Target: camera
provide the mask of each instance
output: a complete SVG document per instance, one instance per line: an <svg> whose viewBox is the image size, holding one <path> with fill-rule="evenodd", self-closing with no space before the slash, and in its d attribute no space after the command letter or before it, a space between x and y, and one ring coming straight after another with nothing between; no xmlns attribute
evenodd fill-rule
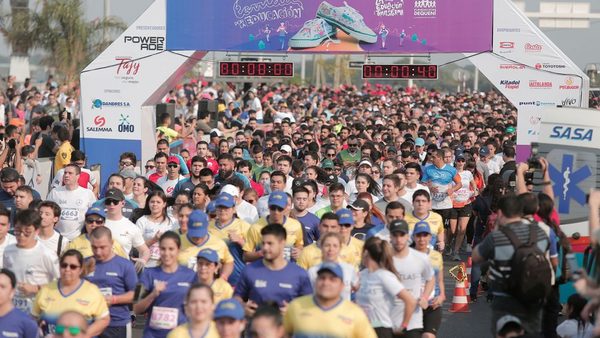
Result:
<svg viewBox="0 0 600 338"><path fill-rule="evenodd" d="M530 171L533 175L533 172L542 170L542 166L539 155L538 154L538 145L536 144L532 144L531 155L527 162L529 169L529 173Z"/></svg>
<svg viewBox="0 0 600 338"><path fill-rule="evenodd" d="M7 144L10 149L15 149L16 147L16 140L14 139L10 139Z"/></svg>

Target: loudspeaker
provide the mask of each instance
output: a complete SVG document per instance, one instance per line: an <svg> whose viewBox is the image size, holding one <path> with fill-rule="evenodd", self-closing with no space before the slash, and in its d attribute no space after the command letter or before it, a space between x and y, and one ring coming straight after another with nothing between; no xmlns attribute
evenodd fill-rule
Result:
<svg viewBox="0 0 600 338"><path fill-rule="evenodd" d="M218 101L216 100L202 100L198 102L198 117L200 120L200 116L204 113L208 113L210 117L209 126L216 129L217 125L218 116L217 113Z"/></svg>
<svg viewBox="0 0 600 338"><path fill-rule="evenodd" d="M156 107L156 122L157 126L159 125L160 121L160 116L164 113L168 113L171 118L171 122L169 126L169 128L174 129L175 119L175 104L171 103L168 103L164 104L157 104Z"/></svg>

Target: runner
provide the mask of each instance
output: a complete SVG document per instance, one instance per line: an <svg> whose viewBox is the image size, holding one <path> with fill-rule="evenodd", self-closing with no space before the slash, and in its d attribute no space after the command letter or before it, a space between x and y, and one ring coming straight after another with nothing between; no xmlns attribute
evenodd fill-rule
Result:
<svg viewBox="0 0 600 338"><path fill-rule="evenodd" d="M167 196L160 189L149 194L146 201L147 201L143 211L144 216L143 216L137 220L136 224L143 236L146 245L150 250L150 258L146 264L146 267L154 267L159 264L160 252L158 245L158 241L161 235L167 231L175 230L175 221L167 215Z"/></svg>
<svg viewBox="0 0 600 338"><path fill-rule="evenodd" d="M15 274L8 269L0 268L0 325L3 337L17 337L30 338L38 337L38 327L35 321L31 319L29 315L19 310L13 306L13 300L16 290L17 280Z"/></svg>
<svg viewBox="0 0 600 338"><path fill-rule="evenodd" d="M237 299L227 299L219 302L216 307L213 317L220 338L243 338L242 334L246 326L246 322L243 307ZM269 336L275 338L277 337L271 336Z"/></svg>
<svg viewBox="0 0 600 338"><path fill-rule="evenodd" d="M213 297L215 302L216 302L233 297L233 289L228 282L221 278L217 278L217 274L219 265L219 257L217 251L210 249L202 249L197 256L197 280L202 284L210 286L213 292Z"/></svg>
<svg viewBox="0 0 600 338"><path fill-rule="evenodd" d="M16 244L16 237L9 233L10 225L10 211L0 204L0 267L4 267L3 258L4 252L7 247L12 244Z"/></svg>
<svg viewBox="0 0 600 338"><path fill-rule="evenodd" d="M181 165L178 157L174 156L169 156L167 160L167 173L159 178L158 178L156 182L162 189L168 197L173 196L174 191L177 184L186 178L180 174L180 167Z"/></svg>
<svg viewBox="0 0 600 338"><path fill-rule="evenodd" d="M307 210L309 203L310 192L304 185L293 189L293 208L290 213L290 217L291 217L299 221L303 227L303 238L304 246L308 246L319 239L319 233L318 228L319 222L319 218L315 215Z"/></svg>
<svg viewBox="0 0 600 338"><path fill-rule="evenodd" d="M103 208L93 207L86 212L84 222L85 226L82 232L82 234L69 243L67 249L74 249L78 251L83 255L84 259L91 257L93 253L89 236L95 228L104 226L106 218L106 214ZM123 248L117 241L113 239L112 244L112 249L115 254L124 258L130 258Z"/></svg>
<svg viewBox="0 0 600 338"><path fill-rule="evenodd" d="M168 333L167 338L192 338L196 337L209 338L218 338L219 335L212 320L214 303L213 292L210 287L205 284L193 284L188 290L185 298L184 307L188 322L180 325Z"/></svg>
<svg viewBox="0 0 600 338"><path fill-rule="evenodd" d="M430 210L432 205L431 198L428 192L424 190L417 190L413 195L413 205L414 209L412 213L406 214L405 219L409 225L409 228L411 237L416 224L420 222L424 222L428 223L432 232L431 247L436 247L436 245L441 252L444 247L444 229L443 220L441 216L435 212Z"/></svg>
<svg viewBox="0 0 600 338"><path fill-rule="evenodd" d="M69 240L56 231L55 227L59 220L61 213L61 209L55 202L49 201L44 201L39 204L38 208L41 219L40 228L38 236L38 241L51 251L56 252L58 258L65 251L69 244Z"/></svg>

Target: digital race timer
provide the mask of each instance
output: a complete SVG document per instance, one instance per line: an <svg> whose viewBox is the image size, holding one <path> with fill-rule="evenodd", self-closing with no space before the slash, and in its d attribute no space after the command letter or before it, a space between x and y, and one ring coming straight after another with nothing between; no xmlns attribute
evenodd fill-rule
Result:
<svg viewBox="0 0 600 338"><path fill-rule="evenodd" d="M438 78L438 65L386 65L364 64L362 70L363 70L362 75L363 79L412 79L435 80Z"/></svg>
<svg viewBox="0 0 600 338"><path fill-rule="evenodd" d="M256 77L294 77L294 66L293 62L235 62L223 61L219 63L219 75L223 77L249 76Z"/></svg>

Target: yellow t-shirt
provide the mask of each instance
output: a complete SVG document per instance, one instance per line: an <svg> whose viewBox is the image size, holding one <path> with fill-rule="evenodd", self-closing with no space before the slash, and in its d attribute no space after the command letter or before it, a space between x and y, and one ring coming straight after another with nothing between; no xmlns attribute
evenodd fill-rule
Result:
<svg viewBox="0 0 600 338"><path fill-rule="evenodd" d="M57 151L54 162L54 174L56 175L57 172L71 162L71 154L74 149L70 143L71 142L67 141L60 145Z"/></svg>
<svg viewBox="0 0 600 338"><path fill-rule="evenodd" d="M428 223L432 234L431 242L433 246L437 242L441 235L443 235L444 225L442 217L438 214L432 211L430 211L427 217L423 219L420 219L415 216L414 217L414 213L409 213L405 216L405 220L408 224L411 237L415 227L416 223L423 221ZM443 241L443 237L440 239Z"/></svg>
<svg viewBox="0 0 600 338"><path fill-rule="evenodd" d="M236 234L240 235L245 239L247 238L247 234L250 227L248 223L238 218L234 218L234 220L228 225L222 228L217 227L215 224L215 220L211 220L209 224L209 233L210 235L223 240L226 242L229 242L229 233L232 232Z"/></svg>
<svg viewBox="0 0 600 338"><path fill-rule="evenodd" d="M228 299L233 297L233 293L234 291L231 285L226 281L221 278L217 278L211 285L214 295L214 303L217 304L222 300Z"/></svg>
<svg viewBox="0 0 600 338"><path fill-rule="evenodd" d="M189 327L187 323L180 325L175 328L168 333L167 338L194 338L190 336ZM207 331L202 337L205 338L218 338L220 337L216 328L214 322L212 322Z"/></svg>
<svg viewBox="0 0 600 338"><path fill-rule="evenodd" d="M291 253L291 247L302 247L304 243L303 238L302 225L297 220L287 217L283 225L287 232L286 245L286 251L285 255L288 260ZM251 226L248 232L246 242L243 247L243 251L249 252L253 252L260 249L262 242L261 230L268 224L268 220L264 217L259 219L259 221Z"/></svg>
<svg viewBox="0 0 600 338"><path fill-rule="evenodd" d="M67 249L76 249L82 254L85 259L94 255L91 248L91 243L88 238L86 234L82 234L76 238L68 244ZM113 252L117 255L129 259L129 257L122 247L117 241L113 240Z"/></svg>
<svg viewBox="0 0 600 338"><path fill-rule="evenodd" d="M166 126L159 126L161 127L157 127L156 130L164 135L165 139L170 142L178 138L179 137L179 133L176 131Z"/></svg>
<svg viewBox="0 0 600 338"><path fill-rule="evenodd" d="M55 325L58 318L64 311L76 311L82 314L89 322L109 316L109 311L104 297L101 293L97 286L83 279L80 286L73 292L66 296L61 293L56 280L42 287L36 296L32 310L32 315L37 318L44 321L48 324L48 333L54 333Z"/></svg>
<svg viewBox="0 0 600 338"><path fill-rule="evenodd" d="M222 240L209 234L205 242L198 245L191 242L186 234L180 235L181 241L181 247L178 259L179 264L187 267L196 271L197 253L203 249L214 249L218 254L222 264L233 263L233 258L225 242Z"/></svg>
<svg viewBox="0 0 600 338"><path fill-rule="evenodd" d="M363 310L358 305L346 300L342 300L332 308L324 309L316 305L312 294L294 299L289 305L284 317L284 326L287 333L295 337L318 337L341 338L377 338L376 334Z"/></svg>
<svg viewBox="0 0 600 338"><path fill-rule="evenodd" d="M347 263L357 268L359 267L362 257L362 250L364 242L351 236L350 242L346 245L343 246L340 252L340 261ZM296 263L301 267L307 270L313 266L320 264L322 261L322 253L316 242L305 247L302 251Z"/></svg>

